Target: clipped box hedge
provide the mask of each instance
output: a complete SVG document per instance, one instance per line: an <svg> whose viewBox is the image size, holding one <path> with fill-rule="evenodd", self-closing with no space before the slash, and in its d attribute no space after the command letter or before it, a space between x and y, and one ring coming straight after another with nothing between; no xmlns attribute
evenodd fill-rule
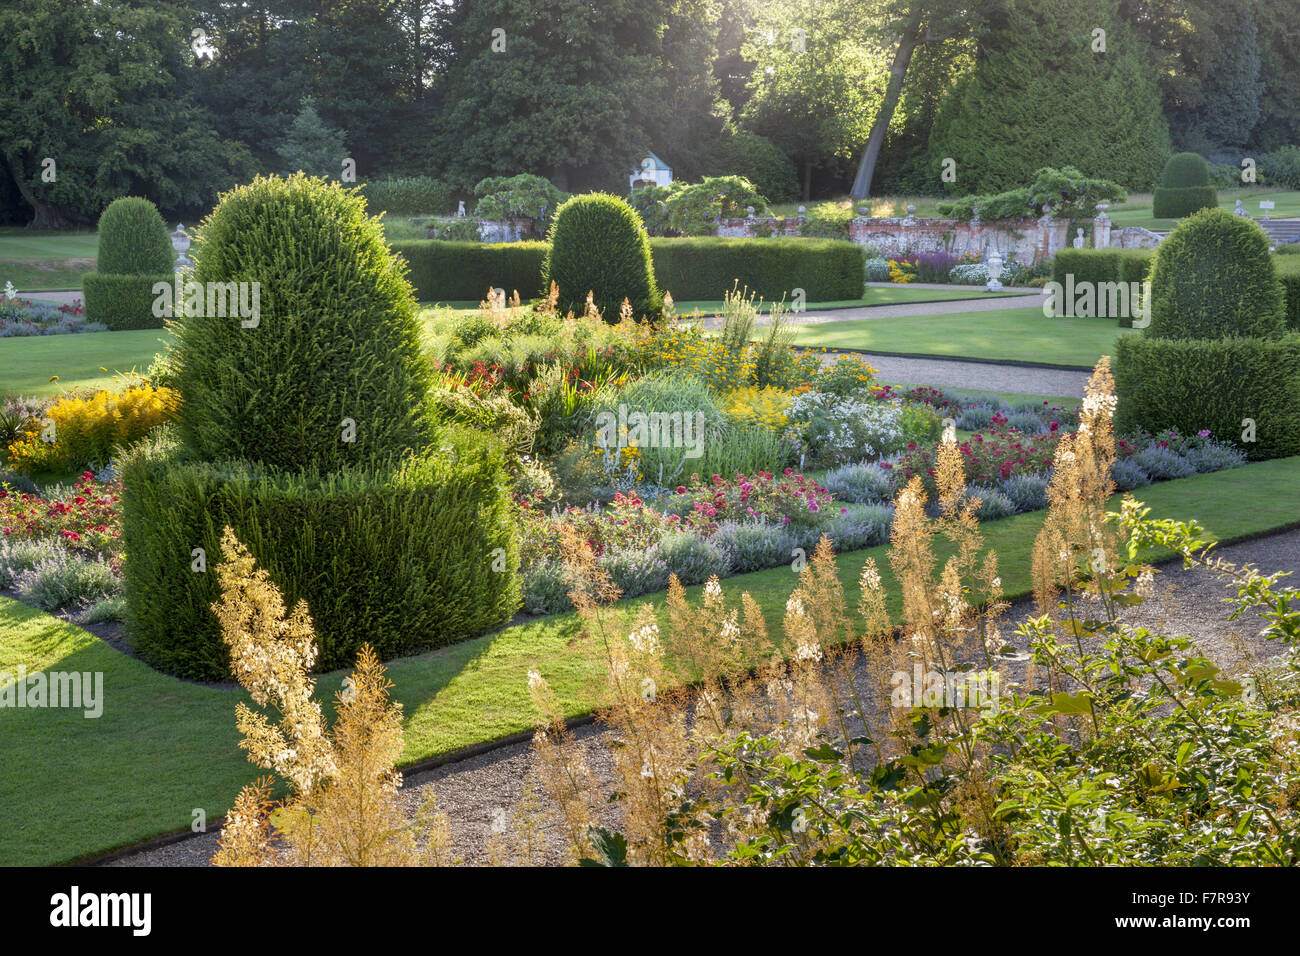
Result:
<svg viewBox="0 0 1300 956"><path fill-rule="evenodd" d="M543 261L550 247L546 242L488 243L458 242L438 240L403 240L390 243L391 248L405 258L410 267L408 276L420 301L482 301L490 288L504 288L508 297L516 290L524 301L542 294L541 281Z"/></svg>
<svg viewBox="0 0 1300 956"><path fill-rule="evenodd" d="M651 239L650 244L657 286L678 301L719 299L737 282L769 301L792 297L793 289L802 288L808 303L857 299L863 295L864 251L852 242L809 238L742 239L711 238ZM421 301L480 301L491 287L518 290L523 300L542 294L542 266L549 244L541 242L501 243L463 243L434 240L407 240L390 243L410 264L409 276Z"/></svg>
<svg viewBox="0 0 1300 956"><path fill-rule="evenodd" d="M1086 282L1098 283L1119 281L1124 282L1145 281L1155 249L1136 249L1108 248L1104 249L1069 249L1059 251L1052 260L1052 280L1065 285L1067 275L1073 274L1075 283Z"/></svg>
<svg viewBox="0 0 1300 956"><path fill-rule="evenodd" d="M768 301L792 298L794 289L803 289L807 303L859 299L863 296L864 250L852 242L828 239L798 238L746 239L710 237L650 240L656 279L660 290L671 293L675 301L718 300L737 282Z"/></svg>
<svg viewBox="0 0 1300 956"><path fill-rule="evenodd" d="M1142 429L1155 433L1172 427L1187 435L1207 428L1215 437L1239 443L1251 459L1260 460L1300 454L1300 335L1292 334L1279 339L1243 338L1171 340L1127 333L1116 340L1115 389L1120 399L1116 414L1116 431L1121 434ZM1243 442L1244 418L1255 422L1255 442Z"/></svg>
<svg viewBox="0 0 1300 956"><path fill-rule="evenodd" d="M1213 186L1192 186L1188 187L1159 187L1155 190L1153 198L1153 217L1159 219L1180 219L1205 208L1213 208L1218 206L1217 192Z"/></svg>
<svg viewBox="0 0 1300 956"><path fill-rule="evenodd" d="M284 594L287 609L305 598L314 621L319 649L318 670L350 666L363 642L370 642L384 659L469 638L507 623L520 603L517 540L509 519L508 490L502 455L493 442L469 430L449 428L439 436L438 450L388 470L284 473L239 462L203 462L186 458L179 445L166 437L138 446L126 460L123 473L123 543L129 558L125 565L125 594L135 651L157 668L189 679L229 680L229 656L210 606L221 597L214 566L221 560L220 535L228 524ZM194 571L194 548L205 550L206 571Z"/></svg>
<svg viewBox="0 0 1300 956"><path fill-rule="evenodd" d="M1284 287L1287 328L1293 331L1300 331L1300 256L1274 256L1273 260L1277 274Z"/></svg>
<svg viewBox="0 0 1300 956"><path fill-rule="evenodd" d="M155 316L152 309L155 298L153 287L157 282L166 282L170 287L175 281L174 274L143 275L92 273L83 276L83 295L87 321L103 322L111 331L159 328L164 326L164 318Z"/></svg>

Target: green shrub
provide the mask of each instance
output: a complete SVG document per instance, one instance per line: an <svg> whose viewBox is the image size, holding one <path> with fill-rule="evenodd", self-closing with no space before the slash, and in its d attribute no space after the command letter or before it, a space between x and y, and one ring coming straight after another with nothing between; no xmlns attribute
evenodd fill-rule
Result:
<svg viewBox="0 0 1300 956"><path fill-rule="evenodd" d="M1286 316L1286 326L1293 331L1300 331L1300 257L1274 258L1277 275L1284 289Z"/></svg>
<svg viewBox="0 0 1300 956"><path fill-rule="evenodd" d="M103 322L112 331L164 327L164 318L154 316L152 309L156 297L153 288L156 283L165 282L171 288L175 280L174 274L140 275L111 274L93 272L83 275L82 288L87 318L91 321Z"/></svg>
<svg viewBox="0 0 1300 956"><path fill-rule="evenodd" d="M1153 202L1153 217L1161 219L1179 219L1184 218L1202 209L1216 208L1218 201L1216 190L1211 186L1176 188L1159 187L1155 190Z"/></svg>
<svg viewBox="0 0 1300 956"><path fill-rule="evenodd" d="M449 213L454 209L453 194L450 186L430 176L412 176L371 180L360 187L366 199L368 212L372 215L387 213L391 215L440 215Z"/></svg>
<svg viewBox="0 0 1300 956"><path fill-rule="evenodd" d="M750 181L742 176L704 177L699 183L687 184L674 181L664 203L669 227L681 235L690 236L715 235L718 219L732 219L746 217L748 207L753 207L757 216L766 216L769 212L766 199Z"/></svg>
<svg viewBox="0 0 1300 956"><path fill-rule="evenodd" d="M1257 165L1261 180L1268 185L1290 189L1300 189L1300 146L1290 145L1260 156Z"/></svg>
<svg viewBox="0 0 1300 956"><path fill-rule="evenodd" d="M657 285L680 301L717 299L737 281L770 302L803 287L809 302L855 299L862 295L863 257L861 248L847 241L794 238L763 240L704 237L649 240ZM489 288L504 288L508 295L517 290L525 300L542 292L542 265L549 246L539 242L487 244L443 242L439 240L405 240L390 244L410 265L410 278L421 301L475 301L483 299Z"/></svg>
<svg viewBox="0 0 1300 956"><path fill-rule="evenodd" d="M98 246L96 268L99 273L128 275L172 273L174 258L167 227L156 207L150 200L139 197L122 197L110 203L101 216L98 227Z"/></svg>
<svg viewBox="0 0 1300 956"><path fill-rule="evenodd" d="M775 203L790 202L798 197L798 185L794 164L770 139L754 133L741 132L725 137L719 149L718 165L722 173L747 178L759 193Z"/></svg>
<svg viewBox="0 0 1300 956"><path fill-rule="evenodd" d="M559 286L559 311L583 313L588 292L593 292L596 307L607 321L617 322L621 304L626 297L637 316L657 317L662 309L662 297L657 285L649 240L639 216L624 199L605 193L590 193L573 197L559 207L549 235L551 246L542 267L544 289L554 282Z"/></svg>
<svg viewBox="0 0 1300 956"><path fill-rule="evenodd" d="M669 186L648 185L636 188L629 193L627 200L641 218L649 236L659 236L667 234L672 231L669 225L666 201L672 191Z"/></svg>
<svg viewBox="0 0 1300 956"><path fill-rule="evenodd" d="M982 220L1024 219L1032 214L1029 204L1031 191L1027 188L1021 188L993 195L970 195L956 200L939 202L936 207L940 215L960 220L972 220L977 213Z"/></svg>
<svg viewBox="0 0 1300 956"><path fill-rule="evenodd" d="M543 177L530 174L521 174L511 177L488 177L476 184L474 192L478 200L474 214L483 219L500 220L521 216L541 222L553 215L568 196Z"/></svg>
<svg viewBox="0 0 1300 956"><path fill-rule="evenodd" d="M450 242L460 242L477 243L483 240L481 225L479 218L466 216L454 218L437 222L432 228L431 235L440 240Z"/></svg>
<svg viewBox="0 0 1300 956"><path fill-rule="evenodd" d="M803 289L808 303L856 299L862 296L864 263L863 250L851 242L824 239L786 238L756 241L755 239L707 238L657 239L650 241L659 287L671 293L676 301L717 300L737 282L768 301L792 298L794 289Z"/></svg>
<svg viewBox="0 0 1300 956"><path fill-rule="evenodd" d="M1197 153L1185 152L1172 155L1166 163L1161 175L1159 186L1169 188L1203 187L1210 185L1210 175L1207 161Z"/></svg>
<svg viewBox="0 0 1300 956"><path fill-rule="evenodd" d="M1072 275L1076 285L1083 282L1100 283L1118 281L1119 267L1119 249L1071 249L1057 251L1052 261L1052 281L1065 285L1067 276Z"/></svg>
<svg viewBox="0 0 1300 956"><path fill-rule="evenodd" d="M1283 286L1275 275L1266 234L1252 221L1217 208L1200 211L1183 222L1161 243L1152 268L1152 319L1149 336L1174 339L1220 338L1230 336L1277 336L1284 328Z"/></svg>
<svg viewBox="0 0 1300 956"><path fill-rule="evenodd" d="M254 328L237 318L187 317L175 321L176 381L184 399L178 422L183 443L201 460L239 459L281 468L371 466L426 447L433 429L423 411L433 372L422 352L416 306L400 260L388 250L378 218L365 216L363 199L336 184L298 174L289 178L261 177L228 193L199 228L194 278L201 283L260 283L260 315Z"/></svg>
<svg viewBox="0 0 1300 956"><path fill-rule="evenodd" d="M1215 438L1239 443L1251 459L1266 459L1300 454L1300 336L1292 334L1280 339L1230 338L1179 341L1129 334L1117 339L1115 375L1118 404L1115 421L1118 433L1146 430L1154 433L1173 428L1188 435L1207 428ZM1242 442L1246 418L1255 422L1255 442Z"/></svg>
<svg viewBox="0 0 1300 956"><path fill-rule="evenodd" d="M202 463L187 458L166 438L139 446L124 462L122 542L130 557L125 567L125 587L134 648L154 666L182 677L206 680L229 679L228 655L210 607L220 594L213 568L223 527L229 524L284 593L287 606L306 599L317 630L320 671L351 665L362 642L370 642L383 659L457 641L505 624L519 604L518 548L509 518L508 491L501 452L496 444L473 431L449 428L439 434L439 449L406 461L398 468L285 474L240 462ZM195 547L205 550L207 571L195 571Z"/></svg>
<svg viewBox="0 0 1300 956"><path fill-rule="evenodd" d="M816 205L807 212L800 228L801 235L808 237L848 240L850 236L850 223L855 214L851 208L845 208L835 203L829 202Z"/></svg>
<svg viewBox="0 0 1300 956"><path fill-rule="evenodd" d="M516 291L526 300L542 294L542 267L549 245L542 242L494 243L447 242L439 240L408 240L391 243L391 248L409 263L409 277L420 301L482 301L489 289L503 288L508 297Z"/></svg>

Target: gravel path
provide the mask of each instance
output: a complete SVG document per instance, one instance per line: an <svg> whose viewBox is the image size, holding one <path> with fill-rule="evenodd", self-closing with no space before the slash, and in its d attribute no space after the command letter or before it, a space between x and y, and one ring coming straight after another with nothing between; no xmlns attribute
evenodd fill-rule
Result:
<svg viewBox="0 0 1300 956"><path fill-rule="evenodd" d="M41 300L58 304L65 304L69 305L83 303L84 296L82 290L56 290L54 291L19 291L17 294L19 298Z"/></svg>
<svg viewBox="0 0 1300 956"><path fill-rule="evenodd" d="M509 819L525 795L531 762L528 743L503 747L460 762L408 777L403 790L404 798L413 809L423 799L425 788L433 788L439 808L450 815L454 856L469 864L491 863L488 847L494 825ZM1227 667L1241 659L1243 649L1257 660L1279 654L1283 647L1260 640L1258 633L1265 623L1256 615L1229 622L1231 607L1220 600L1236 592L1227 590L1216 576L1201 570L1183 571L1177 563L1170 563L1156 579L1159 598L1147 602L1134 612L1137 620L1166 632L1190 636L1205 655ZM1263 573L1300 569L1300 529L1226 546L1218 553L1230 561L1256 564ZM216 850L217 834L207 834L119 860L112 865L141 866L204 866ZM577 729L575 736L583 742L589 766L597 775L609 775L611 766L605 741L610 733L595 724ZM557 831L542 831L548 863L562 860L562 835ZM1030 600L1015 601L1006 620L1015 622L1033 612ZM1178 596L1176 605L1167 600L1171 590ZM1015 625L1003 627L1003 635L1011 635Z"/></svg>
<svg viewBox="0 0 1300 956"><path fill-rule="evenodd" d="M1027 293L989 297L981 290L973 290L969 299L906 303L825 310L811 310L794 315L791 320L796 324L815 324L828 322L901 317L925 316L1020 309L1040 304L1043 298L1038 290L1031 290ZM954 287L935 286L950 289Z"/></svg>
<svg viewBox="0 0 1300 956"><path fill-rule="evenodd" d="M876 369L880 380L900 384L1020 393L1031 395L1081 398L1091 373L1085 369L1077 371L935 358L896 357L870 353L853 353L862 355ZM833 362L840 353L827 351L824 361Z"/></svg>

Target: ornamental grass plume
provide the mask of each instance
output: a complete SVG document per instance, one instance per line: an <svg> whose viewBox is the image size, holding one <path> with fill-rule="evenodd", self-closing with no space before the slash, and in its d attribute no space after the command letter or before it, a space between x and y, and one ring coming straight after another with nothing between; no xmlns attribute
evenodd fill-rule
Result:
<svg viewBox="0 0 1300 956"><path fill-rule="evenodd" d="M308 607L301 601L286 615L282 595L228 526L222 535L222 559L216 569L223 596L213 607L231 652L232 671L258 707L272 711L277 721L241 702L236 707L237 723L251 762L280 776L290 794L276 804L270 801L272 782L265 778L241 791L229 815L213 862L218 865L261 865L271 862L305 865L391 866L448 864L449 829L445 815L439 814L430 798L411 821L397 801L402 776L394 768L403 746L401 705L390 700L391 683L371 646L361 647L356 669L336 695L336 719L327 731L320 705L313 697L315 681L310 672L318 654Z"/></svg>

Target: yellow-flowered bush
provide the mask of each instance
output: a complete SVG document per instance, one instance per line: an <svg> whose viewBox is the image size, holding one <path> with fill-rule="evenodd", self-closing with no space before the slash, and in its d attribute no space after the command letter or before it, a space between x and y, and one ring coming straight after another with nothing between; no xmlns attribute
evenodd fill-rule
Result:
<svg viewBox="0 0 1300 956"><path fill-rule="evenodd" d="M755 385L756 350L752 343L738 352L728 348L720 338L705 335L698 326L681 326L673 324L661 329L647 345L644 355L647 367L676 370L688 373L705 383L715 393L724 394ZM806 390L820 367L820 358L811 352L799 352L782 370L781 385L792 390Z"/></svg>
<svg viewBox="0 0 1300 956"><path fill-rule="evenodd" d="M788 424L787 412L793 397L793 392L773 387L764 388L744 387L726 394L723 410L725 415L735 423L749 425L762 425L779 434L784 432Z"/></svg>
<svg viewBox="0 0 1300 956"><path fill-rule="evenodd" d="M100 391L89 397L66 397L52 404L41 417L30 419L8 450L10 466L24 472L59 472L104 465L113 456L115 446L131 444L156 427L173 419L179 404L179 393L169 388L141 384L129 387L122 392Z"/></svg>
<svg viewBox="0 0 1300 956"><path fill-rule="evenodd" d="M890 281L897 284L906 284L912 282L916 277L915 266L907 261L889 260L888 264L890 276Z"/></svg>

